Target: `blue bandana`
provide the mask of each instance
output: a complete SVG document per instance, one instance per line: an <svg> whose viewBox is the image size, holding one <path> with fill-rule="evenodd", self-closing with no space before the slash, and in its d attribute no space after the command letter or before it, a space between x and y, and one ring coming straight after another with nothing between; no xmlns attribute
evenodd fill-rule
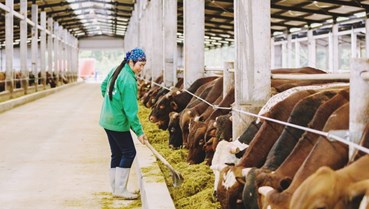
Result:
<svg viewBox="0 0 369 209"><path fill-rule="evenodd" d="M126 57L124 58L128 61L131 60L135 62L140 61L141 61L145 62L146 60L146 56L143 50L139 48L134 48L134 49L126 53Z"/></svg>

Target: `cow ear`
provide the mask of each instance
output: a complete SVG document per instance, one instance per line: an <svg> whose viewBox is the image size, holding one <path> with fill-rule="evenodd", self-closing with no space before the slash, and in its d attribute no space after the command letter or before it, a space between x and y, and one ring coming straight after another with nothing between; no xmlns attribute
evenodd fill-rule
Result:
<svg viewBox="0 0 369 209"><path fill-rule="evenodd" d="M176 102L172 101L171 103L170 101L170 104L173 110L177 110L178 108L178 104L177 106Z"/></svg>
<svg viewBox="0 0 369 209"><path fill-rule="evenodd" d="M245 185L246 181L246 178L242 176L243 177L236 177L238 176L235 177L238 183L239 182L241 184Z"/></svg>
<svg viewBox="0 0 369 209"><path fill-rule="evenodd" d="M283 178L280 182L280 186L282 190L282 191L287 189L291 183L292 181L292 179L287 177L285 178Z"/></svg>

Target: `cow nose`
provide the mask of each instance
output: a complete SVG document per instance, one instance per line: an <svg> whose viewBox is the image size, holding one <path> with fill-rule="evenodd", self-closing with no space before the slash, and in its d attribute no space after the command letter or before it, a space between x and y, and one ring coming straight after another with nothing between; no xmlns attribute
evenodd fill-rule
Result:
<svg viewBox="0 0 369 209"><path fill-rule="evenodd" d="M156 120L154 116L150 116L149 119L150 122L155 122Z"/></svg>

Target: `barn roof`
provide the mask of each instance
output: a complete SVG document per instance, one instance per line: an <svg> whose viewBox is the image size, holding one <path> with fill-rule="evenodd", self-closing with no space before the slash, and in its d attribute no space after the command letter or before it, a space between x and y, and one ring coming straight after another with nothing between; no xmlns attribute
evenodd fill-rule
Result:
<svg viewBox="0 0 369 209"><path fill-rule="evenodd" d="M136 0L33 0L39 7L39 11L45 11L48 17L52 17L56 21L73 35L79 39L92 36L98 36L103 35L124 38L134 7ZM366 12L369 8L369 0L271 0L271 27L272 33L280 31L283 32L296 28L306 28L314 27L318 25L325 25L348 19L358 19L366 16ZM233 44L234 36L234 0L205 0L205 38L206 47L210 47ZM178 0L178 37L183 37L183 0ZM0 42L3 42L5 38L5 12L0 9ZM14 18L14 39L19 39L19 19ZM20 0L14 0L14 9L19 12L20 4ZM31 19L31 9L32 1L28 1L28 18ZM342 27L353 27L352 24L342 24ZM363 26L363 22L355 22L356 25ZM1 4L5 4L5 0L0 0ZM30 27L29 28L29 37L31 36Z"/></svg>

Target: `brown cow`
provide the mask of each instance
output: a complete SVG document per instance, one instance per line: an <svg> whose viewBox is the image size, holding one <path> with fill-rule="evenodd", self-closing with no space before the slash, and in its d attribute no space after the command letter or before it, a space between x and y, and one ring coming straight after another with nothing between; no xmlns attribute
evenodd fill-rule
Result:
<svg viewBox="0 0 369 209"><path fill-rule="evenodd" d="M348 147L340 142L330 142L325 138L321 136L309 155L299 169L295 175L291 183L287 189L280 193L276 190L272 190L266 194L266 201L269 206L273 209L283 209L288 208L290 201L292 195L298 187L302 182L319 168L322 166L328 166L334 169L338 169L343 167L347 163L348 159L347 155L348 153ZM334 130L344 130L348 129L349 123L349 104L345 104L334 112L330 117L325 126L323 131ZM261 204L265 206L265 203Z"/></svg>
<svg viewBox="0 0 369 209"><path fill-rule="evenodd" d="M158 101L153 107L151 112L149 116L150 121L159 125L159 128L164 130L167 129L169 121L169 113L173 111L177 112L181 112L187 105L190 101L193 96L184 91L182 92L175 88L169 92ZM209 77L201 78L197 80L189 87L188 92L195 93L198 88L204 84L209 82L219 77L213 76L215 77Z"/></svg>
<svg viewBox="0 0 369 209"><path fill-rule="evenodd" d="M189 131L188 127L190 120L199 115L206 110L209 106L208 104L200 100L197 100L200 102L195 102L195 101L191 103L181 112L180 121L180 126L182 130L182 134L183 144L184 147L187 147L188 141L188 135ZM211 104L215 102L220 98L222 97L223 83L223 77L220 77L212 82L211 85L209 82L208 88L203 91L199 97L202 98Z"/></svg>
<svg viewBox="0 0 369 209"><path fill-rule="evenodd" d="M225 114L227 114L231 111L229 110L216 109L204 122L191 120L189 127L188 145L189 151L187 161L190 163L198 163L202 162L205 158L205 153L203 147L205 143L205 137L206 131L212 131L207 128L212 125L216 117ZM227 93L223 100L219 104L219 106L224 107L229 107L234 101L234 90L232 87Z"/></svg>
<svg viewBox="0 0 369 209"><path fill-rule="evenodd" d="M236 167L227 172L228 169L221 171L220 179L217 190L218 197L223 209L233 208L237 208L237 199L241 200L242 188L243 185L236 181L236 179L231 177L236 175L231 171L238 167L242 168L249 167L260 167L264 163L268 153L285 126L275 123L265 121L251 142L245 153ZM315 93L313 90L303 90L293 94L278 103L270 109L268 117L283 121L287 121L292 110L295 105L299 100ZM234 179L232 181L226 179Z"/></svg>
<svg viewBox="0 0 369 209"><path fill-rule="evenodd" d="M255 209L259 208L257 203L258 197L257 189L262 183L264 179L261 174L268 173L272 172L280 166L293 149L304 132L303 130L295 128L288 126L286 126L281 134L269 152L266 161L263 166L259 169L251 169L246 178L246 183L243 190L243 202L246 208ZM313 118L317 109L335 95L339 90L335 90L326 91L324 90L317 93L302 99L296 104L288 120L288 123L294 124L306 127Z"/></svg>
<svg viewBox="0 0 369 209"><path fill-rule="evenodd" d="M346 167L339 170L335 171L330 168L325 166L320 168L303 182L294 193L291 199L290 208L308 209L315 208L335 209L339 207L335 207L338 203L340 209L345 209L345 201L341 201L347 196L349 186L350 184L367 179L369 179L369 155L366 155Z"/></svg>
<svg viewBox="0 0 369 209"><path fill-rule="evenodd" d="M150 99L146 104L146 106L150 108L163 96L169 92L169 90L165 88L163 88L154 96L150 97ZM174 88L182 89L183 87L183 78L179 78L177 83L175 84Z"/></svg>
<svg viewBox="0 0 369 209"><path fill-rule="evenodd" d="M306 132L299 141L295 147L283 163L275 170L277 171L267 174L261 174L260 178L265 179L260 184L260 186L270 186L279 191L285 190L289 185L300 166L306 158L312 149L318 139L318 135L311 132ZM331 114L340 107L348 102L349 96L348 89L346 89L341 91L335 96L319 107L314 116L314 117L307 127L317 130L322 130L326 122Z"/></svg>
<svg viewBox="0 0 369 209"><path fill-rule="evenodd" d="M365 186L354 185L353 183L369 179L369 155L360 152L360 154L356 153L355 159L358 159L349 165L337 171L333 171L330 167L323 167L305 180L299 187L293 195L291 202L291 206L301 205L299 208L312 208L317 205L322 206L325 208L346 209L351 208L356 208L359 202L360 196L365 194L369 189L369 187ZM361 145L367 145L369 138L369 122L365 128L362 136L360 142ZM309 184L313 182L320 182L318 187L310 189L309 185L316 185L314 184ZM301 203L296 202L300 199L302 199ZM308 204L306 200L311 200ZM325 191L329 190L329 192Z"/></svg>
<svg viewBox="0 0 369 209"><path fill-rule="evenodd" d="M5 91L5 80L6 76L5 72L0 72L0 92Z"/></svg>

